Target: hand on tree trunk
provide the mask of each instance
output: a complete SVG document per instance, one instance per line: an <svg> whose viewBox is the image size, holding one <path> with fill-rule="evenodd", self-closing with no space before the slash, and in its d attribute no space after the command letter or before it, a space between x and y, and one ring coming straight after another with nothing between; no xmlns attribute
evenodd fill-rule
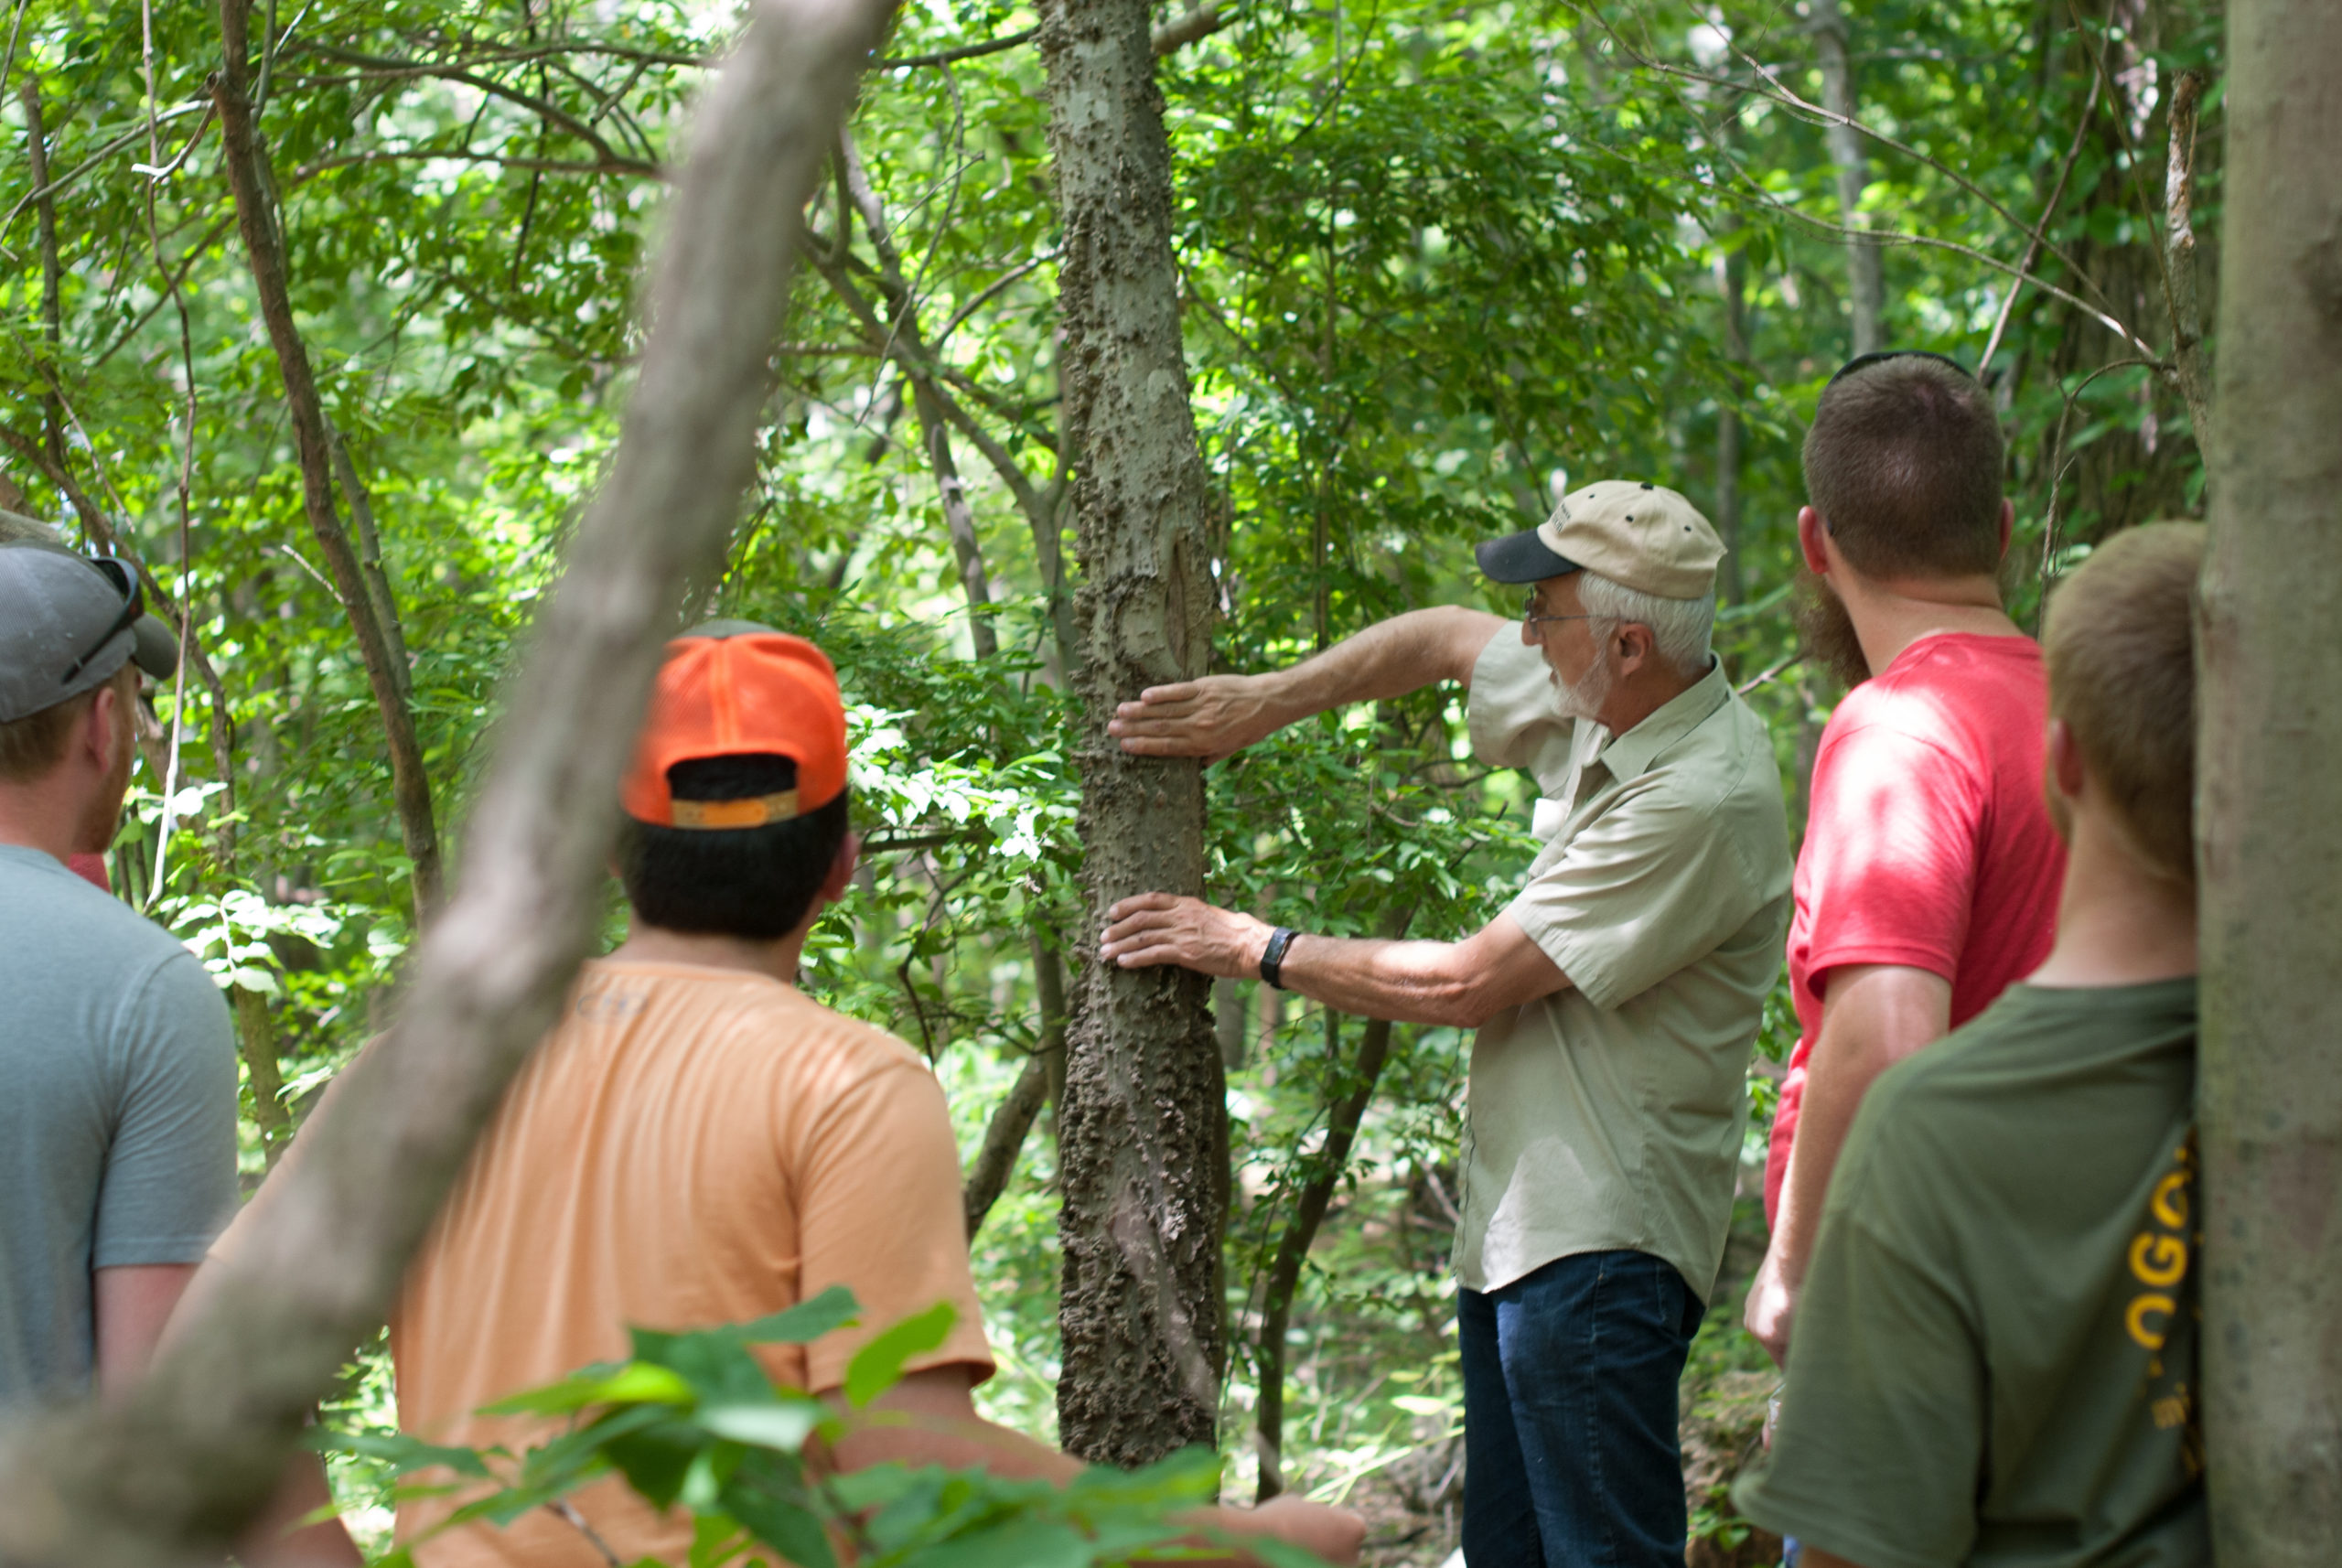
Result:
<svg viewBox="0 0 2342 1568"><path fill-rule="evenodd" d="M1251 676L1209 676L1198 680L1146 688L1136 701L1121 703L1106 729L1129 754L1144 757L1201 757L1211 764L1273 734L1288 720L1272 701L1268 678Z"/></svg>
<svg viewBox="0 0 2342 1568"><path fill-rule="evenodd" d="M1246 978L1256 976L1273 927L1252 916L1210 906L1198 898L1148 892L1119 901L1111 909L1100 952L1101 959L1128 970L1170 964L1214 977Z"/></svg>

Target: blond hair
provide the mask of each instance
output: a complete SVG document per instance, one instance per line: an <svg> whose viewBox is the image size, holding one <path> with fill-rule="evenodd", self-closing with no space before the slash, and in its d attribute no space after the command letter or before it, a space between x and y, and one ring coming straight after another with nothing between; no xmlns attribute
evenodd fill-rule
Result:
<svg viewBox="0 0 2342 1568"><path fill-rule="evenodd" d="M2161 521L2127 530L2097 547L2083 565L2058 587L2049 602L2043 641L2050 687L2050 713L2068 725L2088 771L2100 786L2125 839L2152 871L2192 884L2196 692L2193 630L2205 537L2202 524Z"/></svg>

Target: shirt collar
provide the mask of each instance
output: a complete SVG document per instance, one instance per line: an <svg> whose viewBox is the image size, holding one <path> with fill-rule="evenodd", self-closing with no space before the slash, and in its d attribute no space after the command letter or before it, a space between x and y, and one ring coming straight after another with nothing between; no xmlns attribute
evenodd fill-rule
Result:
<svg viewBox="0 0 2342 1568"><path fill-rule="evenodd" d="M1713 656L1710 670L1698 681L1657 709L1626 733L1611 737L1596 756L1614 779L1623 781L1645 771L1665 749L1712 716L1732 694L1721 662Z"/></svg>

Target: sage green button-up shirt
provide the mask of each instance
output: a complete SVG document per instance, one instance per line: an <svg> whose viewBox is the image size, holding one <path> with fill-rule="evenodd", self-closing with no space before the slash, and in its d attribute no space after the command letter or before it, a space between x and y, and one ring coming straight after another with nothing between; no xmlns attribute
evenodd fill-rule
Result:
<svg viewBox="0 0 2342 1568"><path fill-rule="evenodd" d="M1531 771L1548 800L1540 818L1562 817L1508 912L1571 981L1567 989L1492 1017L1479 1030L1470 1058L1465 1191L1456 1263L1465 1287L1493 1291L1560 1257L1616 1248L1640 1251L1666 1260L1704 1301L1723 1258L1747 1112L1745 1077L1764 1001L1778 971L1790 898L1791 855L1777 763L1764 725L1732 691L1720 665L1622 736L1562 715L1543 656L1509 627L1494 637L1475 665L1468 708L1470 737L1484 762Z"/></svg>

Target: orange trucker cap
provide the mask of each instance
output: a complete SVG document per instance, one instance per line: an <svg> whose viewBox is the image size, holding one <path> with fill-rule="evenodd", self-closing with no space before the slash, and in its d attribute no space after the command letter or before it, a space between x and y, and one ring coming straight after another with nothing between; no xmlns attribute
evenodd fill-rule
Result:
<svg viewBox="0 0 2342 1568"><path fill-rule="evenodd" d="M720 620L702 624L670 642L632 764L621 783L621 800L627 814L646 823L693 830L733 830L787 821L828 804L844 789L847 774L846 727L836 674L829 659L811 641L747 621ZM673 799L667 770L683 760L751 754L775 754L793 759L799 771L796 788L759 798L716 801Z"/></svg>

